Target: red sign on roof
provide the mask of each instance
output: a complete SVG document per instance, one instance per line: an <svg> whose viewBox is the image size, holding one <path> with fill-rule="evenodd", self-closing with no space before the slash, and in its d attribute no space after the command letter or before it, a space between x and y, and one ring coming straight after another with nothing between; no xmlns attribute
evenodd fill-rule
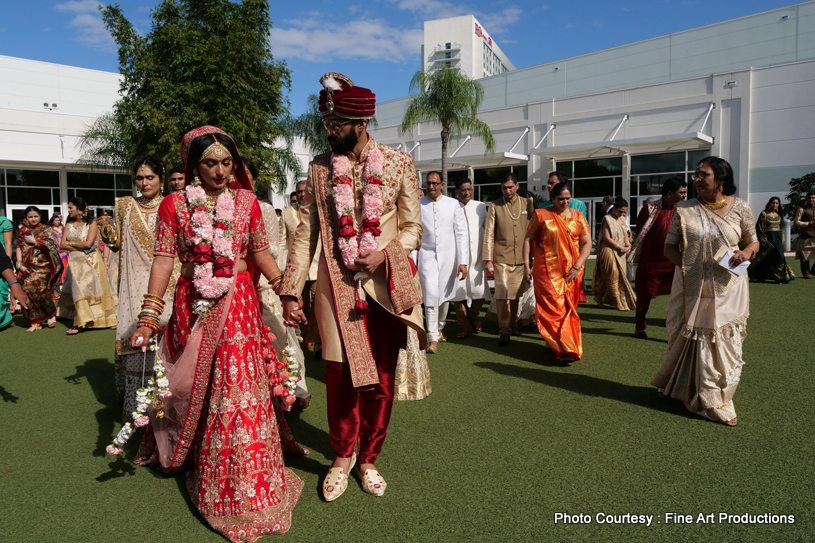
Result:
<svg viewBox="0 0 815 543"><path fill-rule="evenodd" d="M492 41L490 37L484 33L482 27L477 23L475 23L475 34L483 39L488 43L491 48L492 45Z"/></svg>

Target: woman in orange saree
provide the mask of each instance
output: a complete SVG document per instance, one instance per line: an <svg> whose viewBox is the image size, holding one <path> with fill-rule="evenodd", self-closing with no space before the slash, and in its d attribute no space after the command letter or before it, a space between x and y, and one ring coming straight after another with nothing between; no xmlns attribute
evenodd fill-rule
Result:
<svg viewBox="0 0 815 543"><path fill-rule="evenodd" d="M566 183L559 183L550 190L550 198L554 204L552 208L537 209L530 221L524 242L523 250L526 280L533 283L536 301L536 319L540 334L551 348L559 361L565 363L579 360L583 355L580 321L577 311L579 291L585 264L590 254L592 245L589 227L584 216L578 211L569 208L571 193ZM534 241L534 261L530 261L530 252Z"/></svg>
<svg viewBox="0 0 815 543"><path fill-rule="evenodd" d="M276 408L277 383L269 375L264 359L276 356L262 319L255 289L246 262L248 258L273 285L281 274L269 250L262 214L234 141L219 128L207 126L190 131L182 140L181 157L186 171L187 187L163 199L159 207L154 260L138 326L130 341L133 348L141 348L158 329L163 300L177 255L182 264L167 330L159 348L168 394L161 397L164 405L149 412L149 425L137 458L140 463L160 462L169 472L191 467L186 479L191 501L212 527L234 542L253 542L264 536L289 530L293 510L303 488L302 480L284 465L280 426L286 423ZM293 443L287 427L281 434Z"/></svg>

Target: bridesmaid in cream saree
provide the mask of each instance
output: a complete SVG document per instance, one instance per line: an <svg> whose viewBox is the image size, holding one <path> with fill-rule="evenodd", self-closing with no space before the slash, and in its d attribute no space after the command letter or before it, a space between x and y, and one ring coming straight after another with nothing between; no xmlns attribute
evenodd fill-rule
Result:
<svg viewBox="0 0 815 543"><path fill-rule="evenodd" d="M129 196L116 198L114 218L104 216L98 220L100 233L103 241L114 254L112 258L116 263L117 274L111 274L112 287L118 291L118 307L115 349L115 373L117 397L123 401L123 421L128 422L136 408L136 393L152 375L155 354L152 350L145 353L131 346L131 336L136 330L144 294L147 290L150 272L154 257L153 251L157 228L157 212L162 199L160 191L164 180L164 164L158 157L147 155L138 158L133 165L132 172L134 183L142 196L134 198ZM164 300L170 306L180 270L180 263L176 262ZM170 307L166 307L160 321L162 328L166 326L170 316Z"/></svg>
<svg viewBox="0 0 815 543"><path fill-rule="evenodd" d="M83 198L75 197L69 200L68 209L69 220L60 243L60 249L69 252L66 272L57 313L57 317L73 320L73 327L67 331L67 335L73 335L86 328L108 328L116 326L116 303L110 289L107 273L102 256L95 242L98 232L98 227Z"/></svg>
<svg viewBox="0 0 815 543"><path fill-rule="evenodd" d="M666 358L650 384L658 387L660 396L681 400L689 410L712 421L734 426L737 422L733 396L740 380L743 365L742 350L749 313L749 285L747 273L740 276L716 264L725 249L733 252L728 265L736 266L754 257L759 245L756 235L753 214L747 202L732 196L736 189L730 165L722 158L708 157L700 162L694 175L698 198L676 204L676 212L666 240L665 255L677 266L667 313L669 340ZM738 250L741 239L746 245L745 250Z"/></svg>

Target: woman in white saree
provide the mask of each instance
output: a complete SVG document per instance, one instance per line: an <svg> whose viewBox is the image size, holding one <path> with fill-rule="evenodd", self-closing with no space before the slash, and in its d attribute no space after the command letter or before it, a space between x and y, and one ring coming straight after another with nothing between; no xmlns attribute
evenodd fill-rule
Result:
<svg viewBox="0 0 815 543"><path fill-rule="evenodd" d="M666 358L651 384L657 387L660 396L681 400L689 410L712 421L735 427L737 420L732 399L739 382L743 365L742 350L749 310L749 285L747 273L739 275L717 264L728 250L732 254L727 262L732 268L752 259L759 247L753 214L747 202L733 196L736 190L731 166L724 159L709 156L699 163L694 176L697 198L676 204L676 212L665 243L665 255L677 266L667 313L669 340ZM742 239L746 247L740 251L739 244Z"/></svg>

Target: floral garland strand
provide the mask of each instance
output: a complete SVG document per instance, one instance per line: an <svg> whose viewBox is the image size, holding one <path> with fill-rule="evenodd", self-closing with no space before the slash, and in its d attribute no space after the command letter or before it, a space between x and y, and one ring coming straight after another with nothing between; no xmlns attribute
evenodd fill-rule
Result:
<svg viewBox="0 0 815 543"><path fill-rule="evenodd" d="M153 369L154 376L149 378L146 387L139 388L136 393L136 409L132 414L133 422L125 423L111 444L106 446L106 453L116 456L122 453L124 446L135 431L136 427L143 427L148 425L150 420L146 412L151 405L156 411L156 417L160 418L164 416L164 400L173 395L168 389L169 381L164 375L164 367L157 352ZM157 348L157 340L154 336L150 341L149 350L155 352Z"/></svg>
<svg viewBox="0 0 815 543"><path fill-rule="evenodd" d="M208 213L206 205L206 193L200 185L193 184L186 188L186 198L190 209L193 234L193 240L196 244L191 261L195 263L193 283L200 298L193 303L193 311L200 316L206 314L216 301L228 292L234 281L234 268L235 257L230 239L233 235L232 221L234 220L234 198L229 189L218 196L214 214Z"/></svg>
<svg viewBox="0 0 815 543"><path fill-rule="evenodd" d="M283 351L284 360L277 360L277 354L272 344L274 337L267 325L261 329L261 341L266 369L272 389L273 396L280 397L281 407L288 412L296 400L294 391L296 384L301 378L299 370L299 364L296 358L296 349L287 343Z"/></svg>
<svg viewBox="0 0 815 543"><path fill-rule="evenodd" d="M340 231L338 244L345 266L352 270L359 270L354 263L361 252L378 250L378 238L381 234L380 219L384 211L383 193L384 185L382 178L384 174L384 157L381 149L375 148L369 152L363 169L362 226L360 234L355 227L355 214L350 162L345 155L332 154L332 186ZM360 316L368 313L367 303L362 298L361 280L357 280L357 301L354 311Z"/></svg>

